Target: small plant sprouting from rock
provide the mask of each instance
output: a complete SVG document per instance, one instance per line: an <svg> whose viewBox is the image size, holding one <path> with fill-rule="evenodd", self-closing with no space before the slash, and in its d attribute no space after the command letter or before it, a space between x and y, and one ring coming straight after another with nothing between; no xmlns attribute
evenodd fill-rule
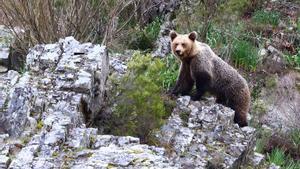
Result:
<svg viewBox="0 0 300 169"><path fill-rule="evenodd" d="M42 120L38 120L37 125L37 129L39 129L39 130L43 128L43 124L44 125Z"/></svg>
<svg viewBox="0 0 300 169"><path fill-rule="evenodd" d="M96 143L96 136L92 135L90 138L90 146Z"/></svg>
<svg viewBox="0 0 300 169"><path fill-rule="evenodd" d="M21 140L22 144L26 145L30 140L31 138L29 136L25 136L21 138Z"/></svg>
<svg viewBox="0 0 300 169"><path fill-rule="evenodd" d="M52 153L52 157L56 157L60 154L56 151Z"/></svg>

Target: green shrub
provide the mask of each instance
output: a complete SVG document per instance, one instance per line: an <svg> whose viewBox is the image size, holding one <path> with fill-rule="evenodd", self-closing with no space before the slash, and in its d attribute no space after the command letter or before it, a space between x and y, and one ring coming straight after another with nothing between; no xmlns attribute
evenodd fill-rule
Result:
<svg viewBox="0 0 300 169"><path fill-rule="evenodd" d="M180 63L177 60L173 55L169 54L162 60L164 62L165 66L163 66L160 72L159 76L161 77L162 81L161 81L163 89L167 90L171 87L175 85L178 76L179 70L178 72Z"/></svg>
<svg viewBox="0 0 300 169"><path fill-rule="evenodd" d="M256 70L257 66L259 62L258 51L258 49L249 42L244 40L237 40L233 43L233 47L232 56L231 54L232 59L235 64L236 67L243 67L247 69L248 70Z"/></svg>
<svg viewBox="0 0 300 169"><path fill-rule="evenodd" d="M146 28L141 29L139 26L135 28L134 32L131 36L129 44L129 48L133 49L142 50L148 50L153 49L155 44L154 43L158 36L160 31L161 20L158 18L156 18L156 19L145 27Z"/></svg>
<svg viewBox="0 0 300 169"><path fill-rule="evenodd" d="M150 54L144 55L136 52L128 64L128 71L117 83L119 84L116 89L119 94L114 101L116 105L115 109L112 115L110 127L111 133L118 135L127 135L136 136L140 138L142 142L148 142L151 138L151 132L162 125L164 119L165 119L169 116L169 112L165 109L165 103L161 95L162 89L163 79L160 75L165 66L165 64L158 58L154 59Z"/></svg>
<svg viewBox="0 0 300 169"><path fill-rule="evenodd" d="M280 16L279 12L270 11L258 10L257 12L256 10L252 18L254 22L262 24L269 24L275 26L277 26L279 24Z"/></svg>

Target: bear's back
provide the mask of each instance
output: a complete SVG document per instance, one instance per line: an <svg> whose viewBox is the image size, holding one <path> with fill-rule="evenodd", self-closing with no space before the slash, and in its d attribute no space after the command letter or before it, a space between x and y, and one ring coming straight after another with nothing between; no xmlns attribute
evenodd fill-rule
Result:
<svg viewBox="0 0 300 169"><path fill-rule="evenodd" d="M211 90L215 91L216 92L221 92L230 88L236 89L236 90L244 88L247 84L246 80L237 72L237 70L227 63L214 53L210 47L207 44L199 42L198 41L197 45L199 48L199 54L197 55L196 64L203 68L197 68L203 71L211 71L212 79Z"/></svg>
<svg viewBox="0 0 300 169"><path fill-rule="evenodd" d="M213 70L213 78L214 84L212 87L216 90L226 90L230 88L233 88L237 90L240 89L244 88L247 84L246 80L238 73L236 69L235 69L230 65L221 59L221 58L217 56L212 60Z"/></svg>

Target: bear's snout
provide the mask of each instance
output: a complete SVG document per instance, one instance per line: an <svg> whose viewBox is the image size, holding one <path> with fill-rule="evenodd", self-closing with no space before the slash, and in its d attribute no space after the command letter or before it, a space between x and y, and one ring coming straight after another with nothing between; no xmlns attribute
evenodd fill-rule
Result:
<svg viewBox="0 0 300 169"><path fill-rule="evenodd" d="M181 55L181 50L177 50L175 51L177 55Z"/></svg>

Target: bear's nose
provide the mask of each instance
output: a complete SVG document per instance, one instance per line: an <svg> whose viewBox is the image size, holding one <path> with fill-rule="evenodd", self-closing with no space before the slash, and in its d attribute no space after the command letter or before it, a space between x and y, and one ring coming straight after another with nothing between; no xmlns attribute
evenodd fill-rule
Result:
<svg viewBox="0 0 300 169"><path fill-rule="evenodd" d="M177 50L175 51L177 55L180 55L180 50Z"/></svg>

